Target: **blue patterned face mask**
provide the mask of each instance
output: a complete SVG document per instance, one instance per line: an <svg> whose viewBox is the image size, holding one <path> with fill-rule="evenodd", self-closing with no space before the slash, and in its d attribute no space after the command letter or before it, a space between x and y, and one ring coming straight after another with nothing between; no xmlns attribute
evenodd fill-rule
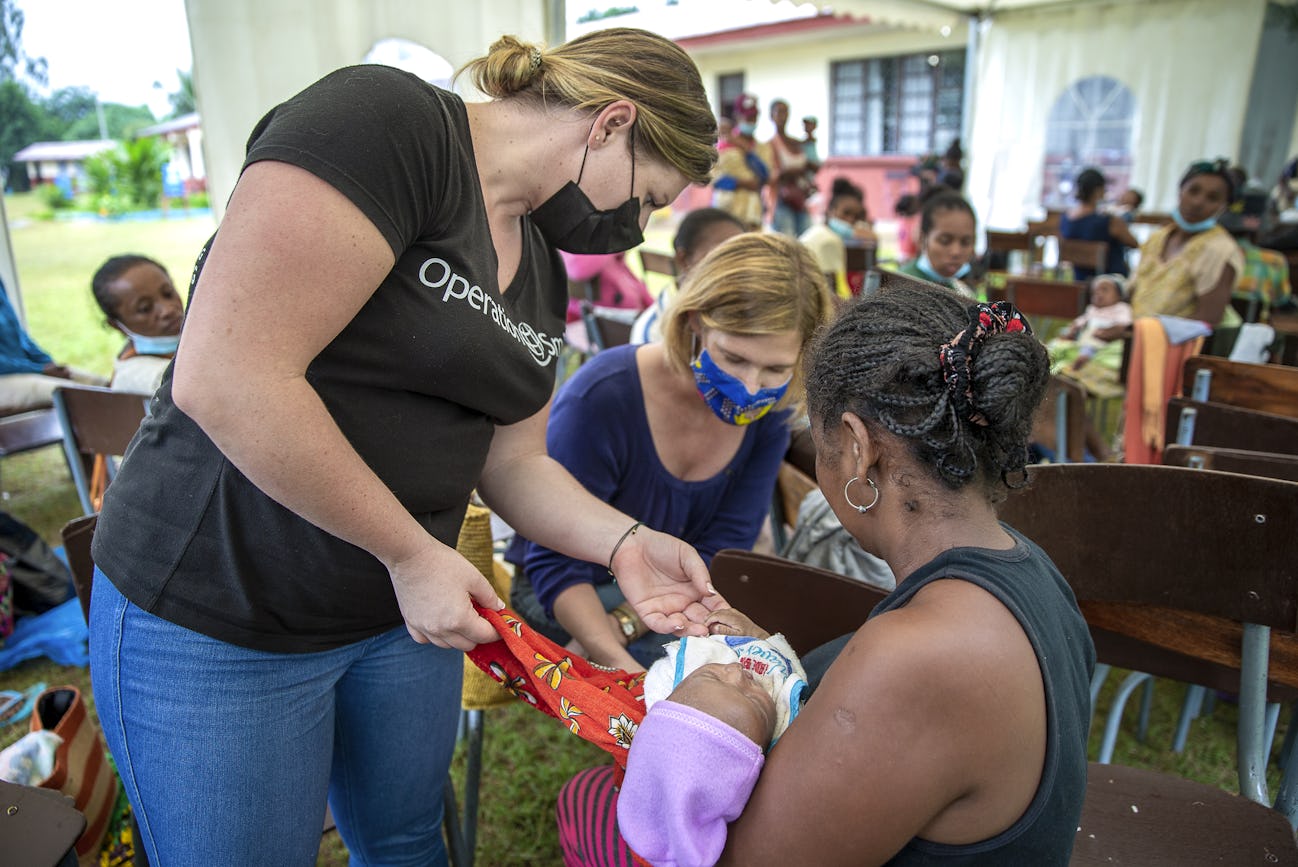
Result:
<svg viewBox="0 0 1298 867"><path fill-rule="evenodd" d="M773 388L760 389L755 394L749 392L743 382L718 367L704 349L691 367L699 391L704 400L717 417L726 423L741 426L749 424L763 417L784 395L787 390L789 383Z"/></svg>

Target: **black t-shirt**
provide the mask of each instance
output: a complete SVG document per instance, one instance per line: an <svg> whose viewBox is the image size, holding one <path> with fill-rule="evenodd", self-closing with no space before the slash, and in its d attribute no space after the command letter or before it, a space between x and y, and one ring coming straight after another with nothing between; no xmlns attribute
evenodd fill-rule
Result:
<svg viewBox="0 0 1298 867"><path fill-rule="evenodd" d="M477 482L497 424L515 423L539 411L551 394L564 325L566 285L562 262L527 219L518 275L502 296L463 101L392 67L360 66L336 71L265 115L250 137L246 166L261 160L283 161L311 171L346 195L379 229L396 255L396 264L352 321L310 364L306 375L350 444L418 521L441 542L454 546L470 492ZM402 623L386 569L370 553L326 533L268 498L228 462L202 430L173 404L169 373L107 496L94 539L94 560L126 597L139 606L182 626L243 646L281 652L315 651L361 640Z"/></svg>

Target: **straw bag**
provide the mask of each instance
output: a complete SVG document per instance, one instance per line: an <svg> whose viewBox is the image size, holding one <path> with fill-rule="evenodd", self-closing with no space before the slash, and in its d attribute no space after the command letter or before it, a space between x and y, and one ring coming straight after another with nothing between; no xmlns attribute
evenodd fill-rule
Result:
<svg viewBox="0 0 1298 867"><path fill-rule="evenodd" d="M502 599L508 599L510 591L510 576L505 566L495 560L490 519L491 513L488 508L470 503L460 530L456 550L484 575ZM480 669L465 656L462 695L462 707L467 710L483 710L511 703L515 698L503 686Z"/></svg>
<svg viewBox="0 0 1298 867"><path fill-rule="evenodd" d="M89 716L79 689L71 686L49 688L38 697L30 725L31 731L48 730L63 739L56 752L54 771L38 786L59 791L73 799L77 810L85 815L88 824L74 847L81 865L95 864L117 800L118 780L106 754L106 748L99 725Z"/></svg>

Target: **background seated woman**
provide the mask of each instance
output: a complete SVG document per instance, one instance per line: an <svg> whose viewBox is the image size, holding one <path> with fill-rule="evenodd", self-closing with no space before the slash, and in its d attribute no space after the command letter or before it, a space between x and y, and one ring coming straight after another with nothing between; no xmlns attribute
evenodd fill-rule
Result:
<svg viewBox="0 0 1298 867"><path fill-rule="evenodd" d="M662 343L617 347L601 352L580 368L555 399L547 427L547 451L596 496L652 528L669 530L695 547L706 562L722 547L752 548L768 511L776 474L789 442L788 413L802 404L802 380L799 363L804 345L829 315L832 303L818 266L796 240L783 236L745 233L723 242L699 264L668 311ZM511 591L511 604L534 628L561 644L575 638L585 655L595 662L632 671L644 669L660 652L659 645L673 637L647 633L624 602L621 590L602 566L569 558L519 536L506 556L519 567Z"/></svg>
<svg viewBox="0 0 1298 867"><path fill-rule="evenodd" d="M115 361L111 387L117 390L152 394L157 389L177 350L185 315L183 302L164 266L149 257L135 254L113 256L103 263L92 278L92 292L109 325L123 333L128 340Z"/></svg>
<svg viewBox="0 0 1298 867"><path fill-rule="evenodd" d="M1106 272L1126 276L1129 272L1125 254L1126 248L1140 246L1123 217L1100 211L1106 192L1106 181L1102 173L1094 168L1086 168L1077 176L1074 193L1077 204L1060 218L1059 229L1061 237L1067 239L1107 242ZM1096 276L1095 269L1073 263L1076 280L1088 280Z"/></svg>
<svg viewBox="0 0 1298 867"><path fill-rule="evenodd" d="M970 270L974 252L976 221L973 209L965 199L953 192L940 192L927 199L922 208L920 224L919 256L898 269L901 273L944 286L972 300L976 293L961 280Z"/></svg>
<svg viewBox="0 0 1298 867"><path fill-rule="evenodd" d="M1172 212L1174 222L1155 231L1141 248L1140 260L1130 287L1131 303L1135 317L1169 315L1201 320L1214 327L1223 322L1235 284L1243 269L1243 254L1228 232L1216 223L1235 196L1225 160L1193 162L1180 182L1178 203ZM1100 339L1110 339L1110 335L1101 333Z"/></svg>
<svg viewBox="0 0 1298 867"><path fill-rule="evenodd" d="M710 717L711 706L691 706L688 690L654 706L634 739L616 813L626 843L652 863L689 852L678 864L914 865L946 862L970 865L1067 865L1085 788L1090 676L1095 652L1074 597L1055 567L1036 545L997 520L995 504L1024 472L1027 435L1048 378L1046 352L1008 304L968 306L954 294L916 288L893 288L849 305L809 353L807 392L819 484L841 521L863 547L885 558L899 585L858 631L837 642L840 649L812 696L769 754ZM708 825L696 820L709 814L732 820ZM811 653L802 661L814 679Z"/></svg>

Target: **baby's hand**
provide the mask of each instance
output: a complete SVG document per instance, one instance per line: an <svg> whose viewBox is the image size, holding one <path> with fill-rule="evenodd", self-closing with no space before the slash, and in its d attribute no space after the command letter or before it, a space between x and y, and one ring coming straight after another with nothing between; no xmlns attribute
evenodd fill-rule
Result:
<svg viewBox="0 0 1298 867"><path fill-rule="evenodd" d="M709 630L709 634L732 636L749 636L761 639L766 639L770 637L770 633L758 626L743 613L733 608L722 608L709 613L705 619L705 624Z"/></svg>

